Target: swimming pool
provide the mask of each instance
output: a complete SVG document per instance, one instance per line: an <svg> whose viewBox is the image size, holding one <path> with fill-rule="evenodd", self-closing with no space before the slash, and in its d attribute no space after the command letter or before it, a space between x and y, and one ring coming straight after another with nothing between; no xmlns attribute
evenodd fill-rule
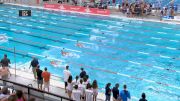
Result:
<svg viewBox="0 0 180 101"><path fill-rule="evenodd" d="M7 5L0 5L0 29L1 33L0 40L1 38L0 52L2 58L4 53L7 53L13 64L14 62L14 46L16 51L16 57L17 67L22 68L28 68L32 56L35 56L39 58L42 70L46 66L50 72L61 77L62 77L63 67L68 64L73 75L74 76L79 75L81 67L84 67L92 80L97 79L99 86L103 92L106 83L111 82L113 87L115 83L120 83L121 89L123 84L127 84L132 96L138 97L139 98L142 92L146 93L149 101L179 101L180 97L180 44L180 25L159 23L155 22L148 22L123 19L115 19L104 17L98 17L86 15L75 14L42 10L38 9ZM32 9L32 17L18 17L18 9ZM66 51L70 52L69 56L63 56L59 53L63 47ZM77 40L85 46L82 48L76 47ZM52 61L56 61L56 65L51 65ZM8 40L4 40L4 38L8 38Z"/></svg>

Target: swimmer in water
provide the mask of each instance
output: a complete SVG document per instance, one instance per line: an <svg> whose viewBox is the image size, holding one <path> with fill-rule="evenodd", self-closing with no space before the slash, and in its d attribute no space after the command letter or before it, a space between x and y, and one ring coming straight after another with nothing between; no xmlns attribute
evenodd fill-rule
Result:
<svg viewBox="0 0 180 101"><path fill-rule="evenodd" d="M58 66L58 61L60 63L62 61L59 61L51 60L50 63L52 66Z"/></svg>
<svg viewBox="0 0 180 101"><path fill-rule="evenodd" d="M81 43L77 40L76 46L82 48L84 47L82 43Z"/></svg>
<svg viewBox="0 0 180 101"><path fill-rule="evenodd" d="M64 56L68 56L69 54L69 52L66 52L64 47L61 51L61 55Z"/></svg>

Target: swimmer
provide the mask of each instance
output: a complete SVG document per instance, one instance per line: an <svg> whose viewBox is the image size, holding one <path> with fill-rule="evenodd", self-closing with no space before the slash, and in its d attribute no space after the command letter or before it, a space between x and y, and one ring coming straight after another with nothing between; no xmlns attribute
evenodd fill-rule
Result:
<svg viewBox="0 0 180 101"><path fill-rule="evenodd" d="M62 56L68 56L69 54L69 52L65 52L65 48L64 47L61 51Z"/></svg>
<svg viewBox="0 0 180 101"><path fill-rule="evenodd" d="M60 62L61 64L61 61L59 61L51 60L50 63L52 66L57 67Z"/></svg>
<svg viewBox="0 0 180 101"><path fill-rule="evenodd" d="M76 46L82 48L84 47L82 43L79 43L78 39L76 45Z"/></svg>

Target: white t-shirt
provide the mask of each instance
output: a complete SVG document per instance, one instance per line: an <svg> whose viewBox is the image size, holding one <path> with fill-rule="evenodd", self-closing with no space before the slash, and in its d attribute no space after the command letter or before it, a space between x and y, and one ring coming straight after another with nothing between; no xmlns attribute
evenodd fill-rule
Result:
<svg viewBox="0 0 180 101"><path fill-rule="evenodd" d="M76 79L75 79L72 81L74 85L78 85L79 83L79 78L76 82Z"/></svg>
<svg viewBox="0 0 180 101"><path fill-rule="evenodd" d="M72 91L73 89L73 83L68 83L67 90Z"/></svg>
<svg viewBox="0 0 180 101"><path fill-rule="evenodd" d="M88 89L85 90L86 101L93 101L93 91Z"/></svg>
<svg viewBox="0 0 180 101"><path fill-rule="evenodd" d="M73 100L78 101L82 101L80 99L81 91L79 90L75 90L75 88L72 92L72 96Z"/></svg>
<svg viewBox="0 0 180 101"><path fill-rule="evenodd" d="M85 85L79 83L78 88L81 92L82 97L84 94L85 89Z"/></svg>
<svg viewBox="0 0 180 101"><path fill-rule="evenodd" d="M68 70L65 70L63 71L64 75L64 82L67 82L69 77L71 74L72 73Z"/></svg>

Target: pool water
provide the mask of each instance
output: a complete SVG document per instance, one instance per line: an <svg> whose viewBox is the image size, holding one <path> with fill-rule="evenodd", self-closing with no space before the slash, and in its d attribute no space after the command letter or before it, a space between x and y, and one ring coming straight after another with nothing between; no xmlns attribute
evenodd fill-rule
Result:
<svg viewBox="0 0 180 101"><path fill-rule="evenodd" d="M81 67L85 68L92 82L95 78L98 82L98 84L101 92L104 92L105 83L111 82L113 87L115 83L120 83L120 90L122 90L122 85L127 84L129 91L133 97L133 101L137 101L140 97L142 92L146 92L148 101L180 101L180 29L180 25L174 24L170 24L122 19L116 19L112 18L68 13L62 12L49 11L32 8L8 5L1 5L0 8L0 45L1 58L5 52L11 60L13 67L16 60L17 67L21 69L28 68L32 55L38 58L40 62L41 68L48 67L48 69L52 74L63 77L63 70L66 65L70 65L70 70L73 76L79 75ZM32 17L19 17L17 11L21 9L32 9ZM61 56L61 50L65 47L65 51L69 52L69 56ZM84 46L80 48L76 46L77 39ZM14 49L16 54L14 56Z"/></svg>

